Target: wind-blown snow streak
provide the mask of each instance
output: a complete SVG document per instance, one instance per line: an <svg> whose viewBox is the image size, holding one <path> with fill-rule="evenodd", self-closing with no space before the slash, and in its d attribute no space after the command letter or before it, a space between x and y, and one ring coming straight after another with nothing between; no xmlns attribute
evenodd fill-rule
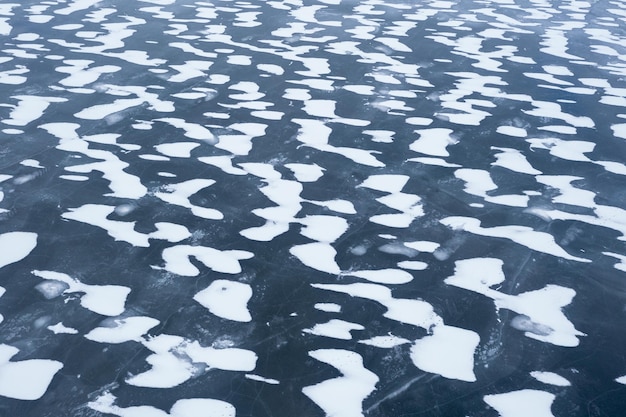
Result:
<svg viewBox="0 0 626 417"><path fill-rule="evenodd" d="M479 235L507 239L524 246L532 250L548 254L570 260L581 262L591 262L590 260L571 255L557 245L552 235L544 232L538 232L527 226L512 225L491 227L481 227L481 222L477 219L465 217L448 217L441 220L441 223L456 230L462 230Z"/></svg>

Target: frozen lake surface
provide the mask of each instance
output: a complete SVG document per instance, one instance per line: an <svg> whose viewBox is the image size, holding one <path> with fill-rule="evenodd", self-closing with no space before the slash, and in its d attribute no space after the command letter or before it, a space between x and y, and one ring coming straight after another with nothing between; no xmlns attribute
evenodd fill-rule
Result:
<svg viewBox="0 0 626 417"><path fill-rule="evenodd" d="M622 417L626 393L626 1L386 0L187 1L165 0L28 0L0 6L0 417L410 417Z"/></svg>

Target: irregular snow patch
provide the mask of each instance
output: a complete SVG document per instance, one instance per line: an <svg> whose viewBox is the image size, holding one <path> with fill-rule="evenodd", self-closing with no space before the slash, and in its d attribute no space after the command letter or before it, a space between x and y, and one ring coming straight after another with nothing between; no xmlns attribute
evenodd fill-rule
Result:
<svg viewBox="0 0 626 417"><path fill-rule="evenodd" d="M216 280L210 284L207 288L197 293L193 299L209 310L212 314L225 319L241 322L250 322L252 318L247 306L248 302L252 296L252 288L247 284L225 280Z"/></svg>
<svg viewBox="0 0 626 417"><path fill-rule="evenodd" d="M382 315L389 319L423 328L427 330L436 325L443 324L443 320L435 313L432 305L424 301L415 299L399 299L393 297L390 289L382 285L367 283L356 283L352 284L311 284L314 288L347 294L353 297L369 299L378 302L388 310Z"/></svg>
<svg viewBox="0 0 626 417"><path fill-rule="evenodd" d="M42 397L46 392L55 374L63 367L62 363L54 360L38 359L34 359L11 362L10 359L18 353L20 349L4 344L0 344L0 396L23 400L36 400Z"/></svg>
<svg viewBox="0 0 626 417"><path fill-rule="evenodd" d="M539 290L525 292L517 295L509 295L490 288L503 282L505 278L502 268L503 264L502 260L493 258L472 258L455 262L455 271L453 275L445 279L446 284L469 290L486 296L494 300L496 308L505 308L519 314L510 322L513 327L524 332L527 337L560 346L574 347L579 344L578 336L586 335L577 330L564 314L562 308L570 304L576 293L572 289L555 285L548 285Z"/></svg>
<svg viewBox="0 0 626 417"><path fill-rule="evenodd" d="M46 280L63 283L59 288L63 288L63 293L84 293L80 298L80 304L84 307L98 314L109 316L118 316L124 312L126 299L131 290L130 288L124 286L112 285L90 285L82 283L66 274L52 271L47 271L33 270L32 274Z"/></svg>
<svg viewBox="0 0 626 417"><path fill-rule="evenodd" d="M175 143L167 143L155 146L155 149L159 152L167 156L173 157L186 158L190 158L192 150L200 146L200 144L191 142L177 142Z"/></svg>
<svg viewBox="0 0 626 417"><path fill-rule="evenodd" d="M303 332L321 336L345 340L351 340L352 336L350 332L353 330L362 330L366 329L362 325L337 319L332 319L326 323L316 324L312 329L304 329Z"/></svg>
<svg viewBox="0 0 626 417"><path fill-rule="evenodd" d="M37 234L29 232L7 232L9 233L0 234L0 248L3 248L0 252L0 268L19 261L28 256L37 245Z"/></svg>
<svg viewBox="0 0 626 417"><path fill-rule="evenodd" d="M302 388L302 392L320 407L328 416L359 417L363 415L362 403L374 390L379 379L377 375L364 367L362 357L357 353L345 350L335 349L320 349L309 352L309 356L319 361L330 365L340 371L342 376L326 380L314 385Z"/></svg>
<svg viewBox="0 0 626 417"><path fill-rule="evenodd" d="M108 319L102 322L100 327L97 327L85 335L86 338L95 342L117 344L129 341L136 341L141 340L142 336L151 329L160 324L159 320L150 317L140 316L110 319Z"/></svg>
<svg viewBox="0 0 626 417"><path fill-rule="evenodd" d="M587 259L574 256L568 253L556 243L553 236L544 232L538 232L527 226L512 225L491 227L484 228L480 226L481 221L477 219L468 217L448 217L439 221L443 224L455 230L463 230L477 235L508 239L535 251L548 254L565 259L586 263L591 261Z"/></svg>
<svg viewBox="0 0 626 417"><path fill-rule="evenodd" d="M337 275L341 272L339 265L335 262L336 251L329 243L314 242L306 244L294 246L288 251L305 265L311 268L324 272Z"/></svg>
<svg viewBox="0 0 626 417"><path fill-rule="evenodd" d="M314 182L323 176L325 169L321 167L314 163L312 164L290 163L285 165L285 167L291 170L298 181L303 182Z"/></svg>
<svg viewBox="0 0 626 417"><path fill-rule="evenodd" d="M67 327L61 322L60 322L55 325L51 325L46 328L56 334L77 334L78 332L79 331L73 328Z"/></svg>
<svg viewBox="0 0 626 417"><path fill-rule="evenodd" d="M159 239L177 243L191 236L191 234L187 228L181 225L163 222L155 223L156 231L148 234L138 232L134 230L135 222L127 222L116 220L110 220L107 217L115 212L117 207L113 206L93 204L87 204L77 208L70 208L70 211L62 214L63 218L77 221L95 226L106 230L107 234L112 237L117 241L123 241L138 247L150 247L149 239Z"/></svg>
<svg viewBox="0 0 626 417"><path fill-rule="evenodd" d="M446 325L438 325L433 328L432 334L416 341L411 349L411 358L416 366L424 371L438 374L449 379L456 379L468 382L475 382L476 378L473 371L474 365L474 352L480 341L479 335L473 331Z"/></svg>
<svg viewBox="0 0 626 417"><path fill-rule="evenodd" d="M125 382L135 386L157 388L171 388L179 385L201 372L207 367L229 371L241 371L248 372L254 370L256 366L257 357L255 353L246 349L203 347L196 341L190 341L178 336L162 334L142 341L143 345L154 353L146 357L146 362L151 365L150 370L128 377Z"/></svg>
<svg viewBox="0 0 626 417"><path fill-rule="evenodd" d="M486 395L482 398L486 403L497 411L501 417L525 417L529 416L538 417L554 417L551 411L551 407L556 395L547 392L536 390L525 389L501 394Z"/></svg>
<svg viewBox="0 0 626 417"><path fill-rule="evenodd" d="M196 178L175 184L170 184L165 187L165 192L156 192L154 195L158 198L168 203L190 209L193 215L203 218L214 220L220 220L224 218L223 214L219 211L215 209L198 206L191 203L190 197L202 190L214 184L216 180Z"/></svg>
<svg viewBox="0 0 626 417"><path fill-rule="evenodd" d="M115 405L117 398L109 392L105 393L87 404L88 407L101 413L110 414L120 417L197 417L204 416L227 417L235 417L236 413L235 407L229 403L219 400L199 398L182 399L175 402L168 413L158 408L147 405L126 407L122 407ZM163 3L163 0L140 0L155 3L159 2Z"/></svg>
<svg viewBox="0 0 626 417"><path fill-rule="evenodd" d="M449 156L447 149L448 146L457 144L458 140L452 136L453 130L445 128L434 128L430 129L420 129L415 131L420 137L408 147L413 151L432 156L445 157Z"/></svg>
<svg viewBox="0 0 626 417"><path fill-rule="evenodd" d="M254 254L248 251L236 250L227 250L223 251L209 247L201 246L178 245L164 249L162 255L165 265L163 269L176 274L184 276L196 276L200 274L199 269L191 263L189 258L193 257L210 269L216 272L232 274L239 274L242 270L239 261L252 258Z"/></svg>

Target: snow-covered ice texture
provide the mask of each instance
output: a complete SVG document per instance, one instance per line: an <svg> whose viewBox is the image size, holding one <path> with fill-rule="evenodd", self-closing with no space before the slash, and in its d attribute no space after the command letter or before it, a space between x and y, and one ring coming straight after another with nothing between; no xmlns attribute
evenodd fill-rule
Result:
<svg viewBox="0 0 626 417"><path fill-rule="evenodd" d="M600 416L621 416L624 406L622 384L626 383L624 284L626 277L626 1L460 0L112 1L108 0L0 1L0 354L0 410L1 416L254 417L565 416L586 412Z"/></svg>

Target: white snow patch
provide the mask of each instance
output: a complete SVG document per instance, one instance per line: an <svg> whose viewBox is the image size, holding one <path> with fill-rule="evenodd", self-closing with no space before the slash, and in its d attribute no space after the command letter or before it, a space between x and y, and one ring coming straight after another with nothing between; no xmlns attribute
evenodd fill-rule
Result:
<svg viewBox="0 0 626 417"><path fill-rule="evenodd" d="M359 343L381 348L389 349L400 345L413 343L410 340L389 334L385 336L376 336L369 339L360 340Z"/></svg>
<svg viewBox="0 0 626 417"><path fill-rule="evenodd" d="M483 397L484 401L498 412L501 417L525 417L529 416L540 417L554 417L551 411L551 407L556 395L547 392L536 390L525 389L508 393L488 395Z"/></svg>
<svg viewBox="0 0 626 417"><path fill-rule="evenodd" d="M169 66L179 73L169 77L168 82L184 82L194 78L201 77L206 77L206 71L209 70L213 63L209 61L189 60L180 65L171 65Z"/></svg>
<svg viewBox="0 0 626 417"><path fill-rule="evenodd" d="M2 123L14 126L25 126L41 117L49 106L53 103L59 103L68 101L64 98L54 97L46 97L23 95L19 95L10 97L18 100L18 104L14 106L9 115L9 118L3 118Z"/></svg>
<svg viewBox="0 0 626 417"><path fill-rule="evenodd" d="M105 393L87 404L88 407L101 413L109 414L121 417L197 417L204 416L227 417L235 417L236 413L235 407L228 403L220 400L197 398L181 399L175 402L171 408L169 413L155 407L147 405L124 407L115 406L116 397L109 392ZM153 3L162 4L170 4L165 2L174 0L139 0Z"/></svg>
<svg viewBox="0 0 626 417"><path fill-rule="evenodd" d="M378 284L364 283L356 283L354 284L311 284L314 288L347 294L353 297L369 299L377 302L387 308L387 311L383 314L386 318L430 330L431 326L443 323L442 319L434 312L432 305L422 300L408 299L397 299L393 297L389 288Z"/></svg>
<svg viewBox="0 0 626 417"><path fill-rule="evenodd" d="M397 269L387 268L388 269L374 270L366 270L345 272L344 275L358 277L373 282L387 284L402 284L407 283L413 280L413 276L409 273L405 271Z"/></svg>
<svg viewBox="0 0 626 417"><path fill-rule="evenodd" d="M538 130L542 130L551 132L564 134L573 135L577 134L577 130L576 128L572 126L554 125L547 125L549 126L544 126L538 127Z"/></svg>
<svg viewBox="0 0 626 417"><path fill-rule="evenodd" d="M275 379L267 378L258 375L252 374L245 374L245 378L252 380L266 383L272 385L279 385L281 382Z"/></svg>
<svg viewBox="0 0 626 417"><path fill-rule="evenodd" d="M375 167L382 167L385 165L372 155L379 151L366 150L358 148L344 147L336 147L329 144L329 137L332 131L323 121L308 119L293 119L292 122L299 124L301 127L298 132L297 139L306 146L325 152L333 153L341 155L359 164ZM348 123L351 119L334 119L335 122L339 122Z"/></svg>
<svg viewBox="0 0 626 417"><path fill-rule="evenodd" d="M620 124L615 124L611 125L611 128L613 132L614 136L622 139L626 139L626 123L618 123Z"/></svg>
<svg viewBox="0 0 626 417"><path fill-rule="evenodd" d="M239 261L252 258L254 254L248 251L236 250L227 250L223 251L209 247L202 246L176 245L163 250L163 259L165 263L164 269L172 273L184 276L196 276L200 274L200 270L190 262L190 257L193 257L210 269L216 272L232 274L239 274L242 270Z"/></svg>
<svg viewBox="0 0 626 417"><path fill-rule="evenodd" d="M145 195L147 191L146 187L141 184L140 178L123 171L129 164L121 160L112 152L99 149L90 149L89 144L90 140L97 141L102 139L102 135L96 135L79 137L76 131L81 125L73 123L51 123L38 126L61 140L56 149L69 152L78 152L88 157L101 161L81 165L71 166L64 168L68 171L76 173L88 173L94 171L102 172L104 178L110 182L109 188L114 192L105 195L116 197L137 199Z"/></svg>
<svg viewBox="0 0 626 417"><path fill-rule="evenodd" d="M326 243L330 243L336 240L347 231L349 226L347 220L339 216L321 215L308 215L303 218L295 220L304 226L300 233L304 236L316 241Z"/></svg>
<svg viewBox="0 0 626 417"><path fill-rule="evenodd" d="M353 330L362 330L366 329L362 325L337 319L332 319L326 323L316 324L312 329L304 329L303 332L320 336L345 340L351 340L352 336L350 332Z"/></svg>
<svg viewBox="0 0 626 417"><path fill-rule="evenodd" d="M497 159L491 165L508 169L512 171L532 175L542 174L542 172L534 168L527 160L521 151L516 149L496 147L492 147L491 149L501 151L493 156Z"/></svg>
<svg viewBox="0 0 626 417"><path fill-rule="evenodd" d="M234 167L232 163L233 156L225 155L219 155L221 156L199 157L198 160L206 164L214 166L220 169L224 172L231 175L246 175L246 171L239 168Z"/></svg>
<svg viewBox="0 0 626 417"><path fill-rule="evenodd" d="M411 359L418 368L424 371L438 374L449 379L456 379L468 382L475 382L476 378L473 371L474 365L474 352L480 341L478 334L472 331L447 325L439 325L434 327L432 334L416 341L411 349Z"/></svg>
<svg viewBox="0 0 626 417"><path fill-rule="evenodd" d="M618 259L620 262L614 265L614 268L619 270L622 271L626 272L626 257L625 255L609 252L601 252L605 255Z"/></svg>
<svg viewBox="0 0 626 417"><path fill-rule="evenodd" d="M406 175L382 174L380 175L371 175L358 186L380 191L391 193L400 193L410 178Z"/></svg>
<svg viewBox="0 0 626 417"><path fill-rule="evenodd" d="M191 151L201 145L200 144L191 142L178 142L174 143L167 143L154 146L157 151L167 156L173 157L186 158L191 158Z"/></svg>
<svg viewBox="0 0 626 417"><path fill-rule="evenodd" d="M190 209L193 215L203 218L214 220L220 220L224 218L223 214L219 211L215 209L202 207L195 205L190 202L190 197L202 190L214 184L216 180L208 179L195 178L190 180L175 184L170 184L165 187L165 192L156 192L154 195L158 198L168 203Z"/></svg>
<svg viewBox="0 0 626 417"><path fill-rule="evenodd" d="M502 269L503 262L499 259L491 258L475 258L456 261L454 275L445 280L446 284L462 288L482 294L494 300L496 308L505 308L516 312L520 315L513 319L511 324L519 330L524 331L527 337L565 347L573 347L579 344L578 336L584 336L584 333L579 332L563 313L562 308L570 304L576 293L573 289L554 285L548 285L539 290L525 292L515 296L506 294L491 288L495 285L502 283L505 279Z"/></svg>
<svg viewBox="0 0 626 417"><path fill-rule="evenodd" d="M196 294L193 299L209 310L213 314L219 317L239 322L250 322L252 318L247 306L248 302L252 296L252 289L250 285L238 282L225 280L215 280L205 289Z"/></svg>
<svg viewBox="0 0 626 417"><path fill-rule="evenodd" d="M330 312L337 313L341 312L341 308L342 309L340 305L335 303L316 303L314 306L315 309L326 312Z"/></svg>
<svg viewBox="0 0 626 417"><path fill-rule="evenodd" d="M77 334L78 332L79 331L73 328L67 327L61 322L60 322L54 325L47 326L47 329L51 331L56 334Z"/></svg>
<svg viewBox="0 0 626 417"><path fill-rule="evenodd" d="M337 252L329 243L315 242L306 244L294 246L288 251L305 265L316 270L336 275L340 274L341 270L335 260Z"/></svg>
<svg viewBox="0 0 626 417"><path fill-rule="evenodd" d="M433 128L429 129L420 129L415 131L420 137L408 147L413 151L432 156L443 157L449 156L447 149L448 146L457 144L458 140L452 136L453 130L445 128Z"/></svg>
<svg viewBox="0 0 626 417"><path fill-rule="evenodd" d="M0 268L19 261L28 256L37 245L37 234L30 232L7 232L9 233L0 234L0 248L3 248L0 252Z"/></svg>
<svg viewBox="0 0 626 417"><path fill-rule="evenodd" d="M571 382L562 376L552 372L542 371L533 371L529 374L537 380L543 383L558 386L564 387L571 386Z"/></svg>
<svg viewBox="0 0 626 417"><path fill-rule="evenodd" d="M371 136L371 140L374 142L383 143L393 143L393 137L395 133L394 131L382 130L364 130L363 133L364 134Z"/></svg>
<svg viewBox="0 0 626 417"><path fill-rule="evenodd" d="M323 176L325 169L316 164L288 163L290 164L285 164L285 167L291 170L296 178L300 182L314 182Z"/></svg>
<svg viewBox="0 0 626 417"><path fill-rule="evenodd" d="M212 145L216 144L218 141L217 139L210 130L200 124L188 122L183 119L177 118L159 118L152 121L158 121L166 123L176 128L184 131L184 136L193 139L206 142Z"/></svg>
<svg viewBox="0 0 626 417"><path fill-rule="evenodd" d="M406 161L413 162L417 162L426 165L431 165L436 166L456 168L460 168L462 165L450 163L441 158L427 157L417 157L415 158L411 158Z"/></svg>
<svg viewBox="0 0 626 417"><path fill-rule="evenodd" d="M52 380L57 372L63 367L62 363L54 360L40 359L34 359L10 362L10 359L18 353L20 349L4 344L0 344L0 396L22 400L36 400L42 397L46 392Z"/></svg>
<svg viewBox="0 0 626 417"><path fill-rule="evenodd" d="M123 241L138 247L150 247L149 239L159 239L171 242L179 242L191 236L191 234L187 228L181 225L171 223L161 222L155 224L157 231L147 234L138 232L134 230L135 222L128 222L108 219L107 217L117 211L115 206L92 204L87 204L77 208L70 208L70 211L62 214L63 218L77 221L101 228L106 230L107 234L112 237L117 241Z"/></svg>
<svg viewBox="0 0 626 417"><path fill-rule="evenodd" d="M430 118L418 117L410 117L405 120L406 124L421 126L428 126L433 123L433 119Z"/></svg>
<svg viewBox="0 0 626 417"><path fill-rule="evenodd" d="M40 165L39 161L32 159L28 159L21 161L19 164L25 166L39 169L43 169L44 167Z"/></svg>
<svg viewBox="0 0 626 417"><path fill-rule="evenodd" d="M526 129L518 127L512 126L499 126L496 130L498 133L509 136L516 137L524 138L528 136Z"/></svg>
<svg viewBox="0 0 626 417"><path fill-rule="evenodd" d="M328 416L355 417L363 417L362 403L374 390L379 379L377 375L364 367L362 357L357 353L345 350L335 349L319 349L308 353L312 358L330 365L340 371L342 376L323 381L317 384L303 388L302 392L320 407Z"/></svg>
<svg viewBox="0 0 626 417"><path fill-rule="evenodd" d="M257 357L255 353L248 350L236 348L225 348L203 347L196 341L190 341L178 336L162 334L142 341L143 345L154 353L145 358L151 366L150 370L128 377L125 383L136 386L155 388L169 388L178 386L191 378L200 371L194 364L204 364L210 368L232 371L252 371L256 366Z"/></svg>
<svg viewBox="0 0 626 417"><path fill-rule="evenodd" d="M591 262L590 260L571 255L562 248L556 244L553 236L547 233L536 231L529 227L516 225L498 226L487 228L480 227L481 222L477 219L468 217L448 217L439 221L443 224L455 230L463 230L477 235L508 239L535 251L548 254L565 259L581 262Z"/></svg>
<svg viewBox="0 0 626 417"><path fill-rule="evenodd" d="M33 270L32 274L46 280L61 282L67 286L63 293L84 293L80 298L80 304L84 307L98 314L109 316L118 316L124 312L126 299L131 290L130 288L124 286L112 285L91 285L85 284L77 280L66 274L52 271L47 271Z"/></svg>
<svg viewBox="0 0 626 417"><path fill-rule="evenodd" d="M576 116L563 112L560 104L554 102L536 101L532 101L532 103L536 108L532 110L521 110L525 113L529 115L545 118L550 118L564 121L565 122L574 127L582 127L591 128L595 127L594 121L590 118L586 116Z"/></svg>
<svg viewBox="0 0 626 417"><path fill-rule="evenodd" d="M424 262L418 261L402 261L397 263L397 266L404 269L420 271L428 268L428 264Z"/></svg>
<svg viewBox="0 0 626 417"><path fill-rule="evenodd" d="M69 6L64 8L55 10L55 14L69 15L75 12L83 10L88 9L93 6L100 2L100 0L73 0Z"/></svg>
<svg viewBox="0 0 626 417"><path fill-rule="evenodd" d="M108 319L103 322L100 327L97 327L85 335L86 338L95 342L117 344L129 341L137 341L141 340L143 335L156 326L160 324L159 320L150 317L140 316L131 317Z"/></svg>
<svg viewBox="0 0 626 417"><path fill-rule="evenodd" d="M284 73L284 69L280 66L273 64L258 64L257 67L259 70L275 75L283 75Z"/></svg>
<svg viewBox="0 0 626 417"><path fill-rule="evenodd" d="M420 252L424 252L433 253L436 249L440 247L440 243L429 241L412 241L408 242L404 242L404 245L408 247L416 250Z"/></svg>
<svg viewBox="0 0 626 417"><path fill-rule="evenodd" d="M493 181L489 172L485 170L465 168L462 168L455 171L454 175L465 182L465 186L464 191L469 194L481 197L486 201L491 203L516 207L527 207L529 199L528 195L503 195L493 196L486 194L490 191L496 190L498 187Z"/></svg>
<svg viewBox="0 0 626 417"><path fill-rule="evenodd" d="M564 175L540 175L536 177L537 182L546 185L559 191L559 195L552 198L552 203L565 204L591 208L596 207L595 198L596 194L594 192L575 187L572 183L575 181L585 180L583 177Z"/></svg>
<svg viewBox="0 0 626 417"><path fill-rule="evenodd" d="M424 213L420 197L412 194L402 193L401 191L407 182L409 177L405 175L383 174L379 175L371 175L362 183L358 186L390 193L375 200L387 206L400 212L400 213L381 214L370 217L370 221L379 224L391 227L402 228L408 227L416 218L422 216Z"/></svg>

